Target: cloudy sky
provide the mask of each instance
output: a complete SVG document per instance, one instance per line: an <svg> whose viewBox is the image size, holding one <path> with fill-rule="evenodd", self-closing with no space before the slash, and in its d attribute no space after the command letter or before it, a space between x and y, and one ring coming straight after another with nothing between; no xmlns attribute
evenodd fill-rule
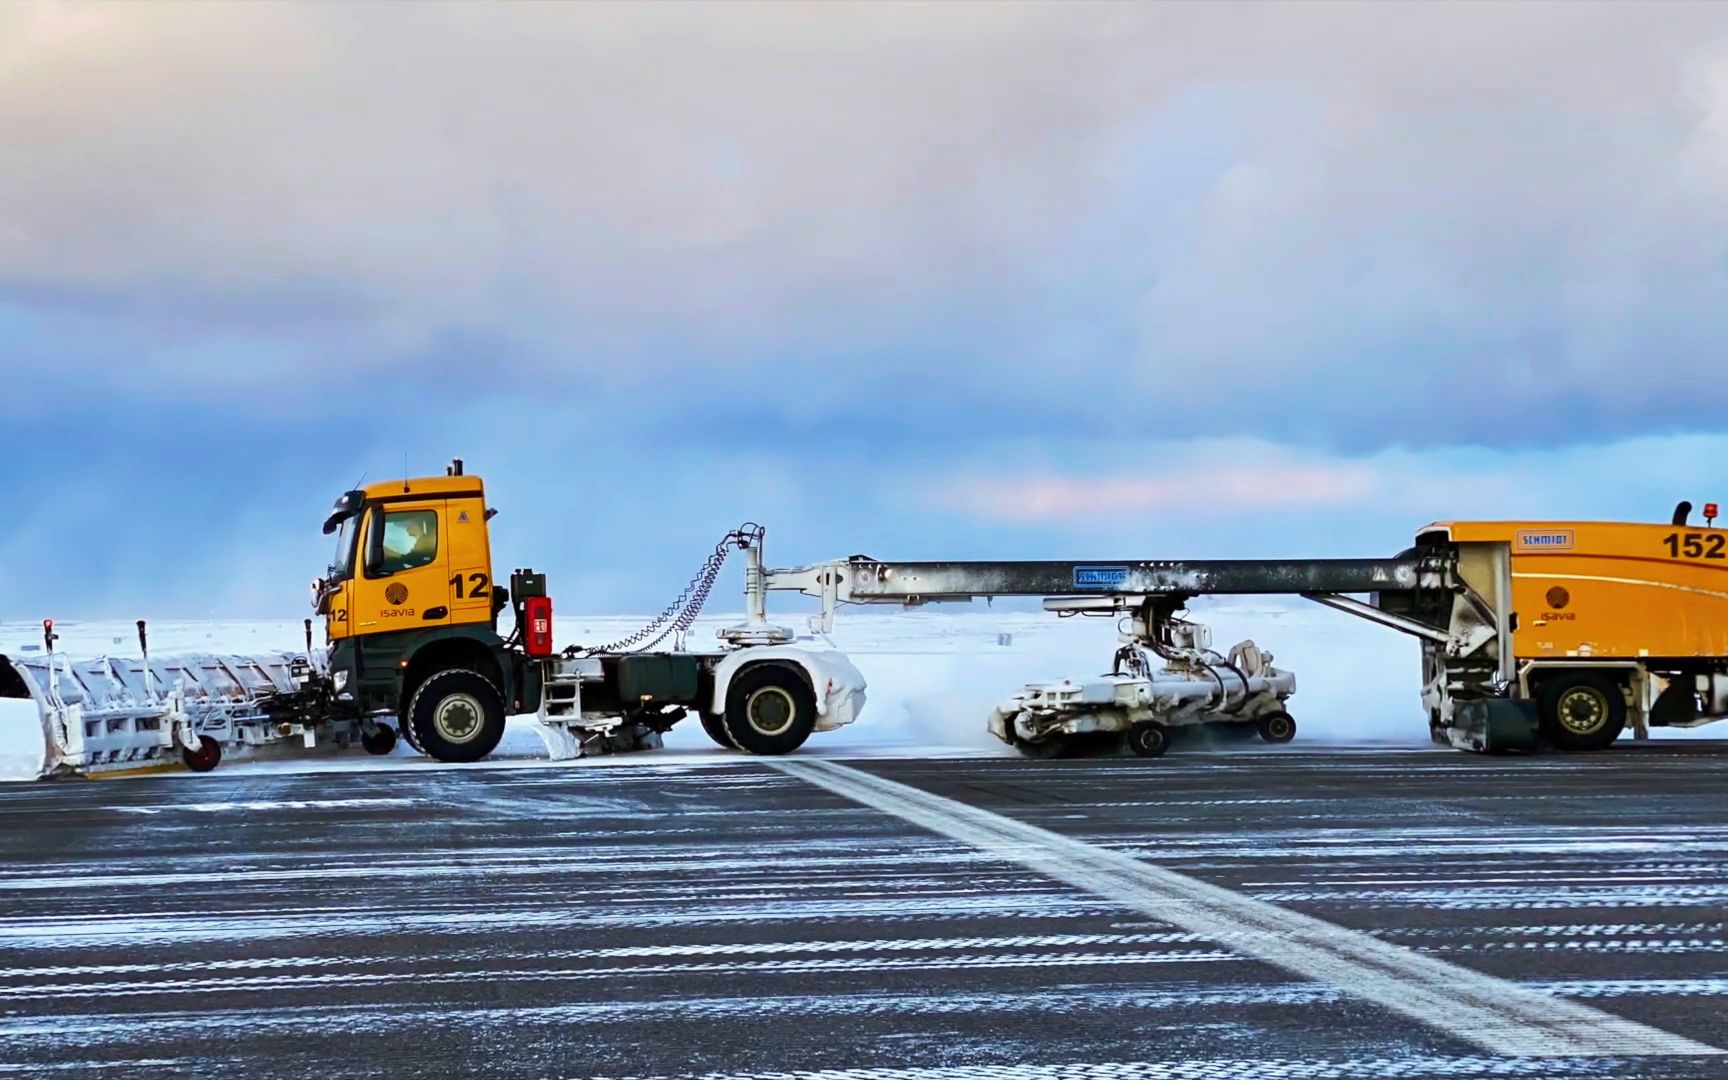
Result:
<svg viewBox="0 0 1728 1080"><path fill-rule="evenodd" d="M1728 497L1728 7L1709 5L662 4L648 5L82 4L23 0L0 9L0 617L294 615L329 553L317 528L330 501L359 478L434 473L458 454L491 485L498 564L550 570L562 610L646 611L669 599L723 530L747 518L768 524L770 561L788 564L860 552L901 557L1150 557L1392 553L1426 520L1473 516L1665 518L1676 499Z"/></svg>

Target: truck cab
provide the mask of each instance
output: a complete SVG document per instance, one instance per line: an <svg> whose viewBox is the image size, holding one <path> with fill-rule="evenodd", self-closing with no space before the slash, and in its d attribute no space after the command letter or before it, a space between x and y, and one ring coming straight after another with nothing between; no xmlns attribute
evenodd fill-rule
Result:
<svg viewBox="0 0 1728 1080"><path fill-rule="evenodd" d="M328 574L316 584L318 612L324 617L327 643L405 629L476 625L495 626L500 605L495 605L484 487L480 477L456 475L381 484L344 493L324 523L324 533L335 536L335 550Z"/></svg>

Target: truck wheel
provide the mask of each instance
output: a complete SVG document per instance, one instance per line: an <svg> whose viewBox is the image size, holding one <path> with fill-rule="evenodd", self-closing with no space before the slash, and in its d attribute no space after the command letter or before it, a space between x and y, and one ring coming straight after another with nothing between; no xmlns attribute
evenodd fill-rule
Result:
<svg viewBox="0 0 1728 1080"><path fill-rule="evenodd" d="M505 727L505 713L501 695L489 680L473 671L454 669L434 674L421 683L412 696L408 710L408 723L423 753L441 762L474 762L486 757L500 743Z"/></svg>
<svg viewBox="0 0 1728 1080"><path fill-rule="evenodd" d="M389 755L394 749L398 741L397 730L385 724L379 723L374 725L372 732L362 734L361 742L365 750L371 755Z"/></svg>
<svg viewBox="0 0 1728 1080"><path fill-rule="evenodd" d="M1143 722L1133 726L1128 735L1128 744L1133 753L1137 756L1150 758L1163 756L1169 745L1168 731L1163 725L1153 722Z"/></svg>
<svg viewBox="0 0 1728 1080"><path fill-rule="evenodd" d="M701 726L710 738L721 748L731 750L737 748L731 741L726 729L724 720L721 716L704 712L701 716Z"/></svg>
<svg viewBox="0 0 1728 1080"><path fill-rule="evenodd" d="M183 762L190 771L201 773L208 772L216 768L222 757L221 745L213 738L203 734L199 738L199 749L195 751L182 747Z"/></svg>
<svg viewBox="0 0 1728 1080"><path fill-rule="evenodd" d="M1540 731L1549 741L1562 750L1587 751L1605 749L1618 738L1625 726L1627 709L1623 693L1617 682L1597 672L1581 671L1554 676L1543 683L1540 693Z"/></svg>
<svg viewBox="0 0 1728 1080"><path fill-rule="evenodd" d="M1288 713L1280 711L1263 716L1258 722L1257 727L1260 737L1268 743L1283 744L1292 741L1296 734L1296 723Z"/></svg>
<svg viewBox="0 0 1728 1080"><path fill-rule="evenodd" d="M790 753L802 745L813 730L816 720L815 694L799 672L779 665L759 664L739 672L728 687L726 712L723 719L724 731L736 748L752 754L775 755Z"/></svg>
<svg viewBox="0 0 1728 1080"><path fill-rule="evenodd" d="M397 731L402 740L407 742L412 749L419 753L424 753L409 721L407 712L405 709L398 719Z"/></svg>

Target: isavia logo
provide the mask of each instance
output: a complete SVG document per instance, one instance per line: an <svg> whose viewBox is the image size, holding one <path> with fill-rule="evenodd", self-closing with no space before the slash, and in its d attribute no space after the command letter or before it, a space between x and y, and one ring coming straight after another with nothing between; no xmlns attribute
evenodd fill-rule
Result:
<svg viewBox="0 0 1728 1080"><path fill-rule="evenodd" d="M407 599L410 591L404 584L398 582L390 584L386 589L385 597L390 604L400 607Z"/></svg>
<svg viewBox="0 0 1728 1080"><path fill-rule="evenodd" d="M1570 530L1521 530L1516 535L1516 546L1518 550L1534 550L1556 551L1571 550L1574 545L1574 533Z"/></svg>
<svg viewBox="0 0 1728 1080"><path fill-rule="evenodd" d="M1129 572L1126 566L1080 566L1073 569L1073 588L1078 589L1100 590L1119 588L1126 582Z"/></svg>

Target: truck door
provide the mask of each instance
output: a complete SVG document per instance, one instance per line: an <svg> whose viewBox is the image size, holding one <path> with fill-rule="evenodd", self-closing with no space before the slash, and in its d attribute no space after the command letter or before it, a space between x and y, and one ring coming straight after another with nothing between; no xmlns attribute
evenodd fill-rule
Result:
<svg viewBox="0 0 1728 1080"><path fill-rule="evenodd" d="M454 496L446 503L447 529L450 540L448 561L451 625L490 624L492 619L492 593L493 585L484 497L477 493L471 496Z"/></svg>
<svg viewBox="0 0 1728 1080"><path fill-rule="evenodd" d="M442 498L377 504L368 511L362 545L363 559L350 616L357 635L449 625L451 596L448 567L449 544L446 503Z"/></svg>

